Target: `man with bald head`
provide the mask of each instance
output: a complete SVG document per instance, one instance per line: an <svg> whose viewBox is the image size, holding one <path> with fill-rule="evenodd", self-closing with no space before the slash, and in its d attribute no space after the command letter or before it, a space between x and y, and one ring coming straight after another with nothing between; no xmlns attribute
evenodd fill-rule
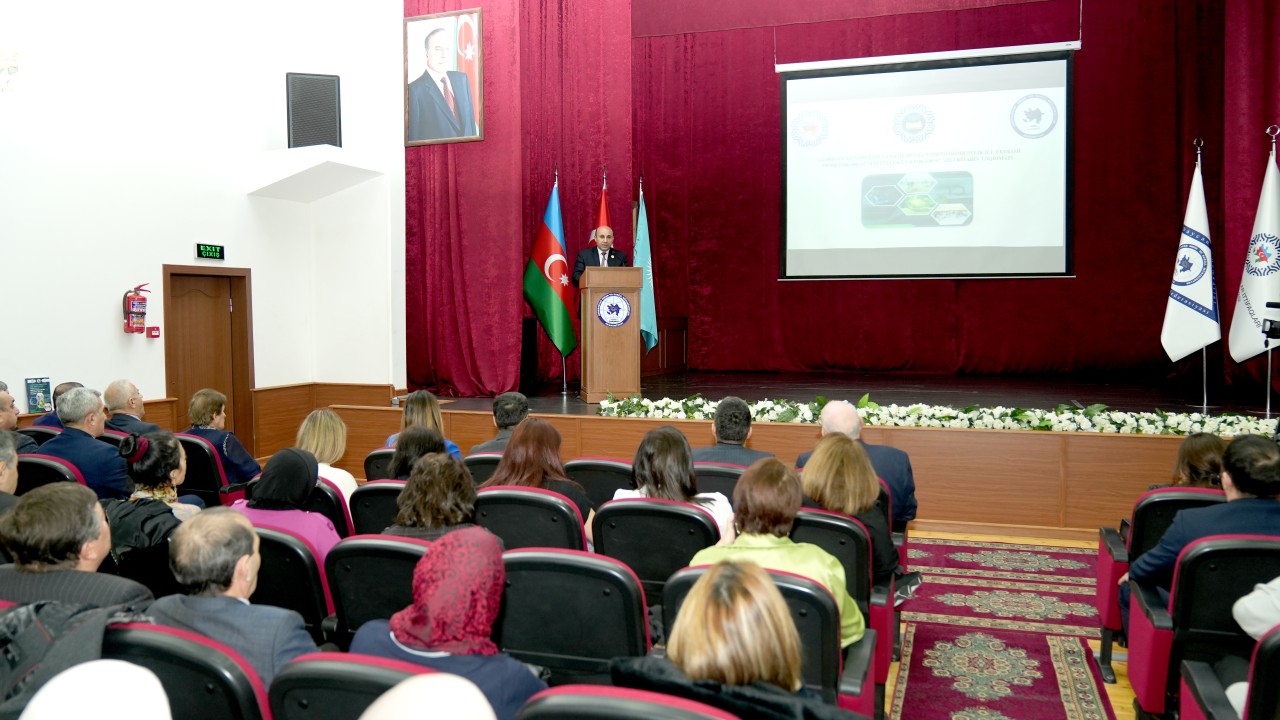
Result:
<svg viewBox="0 0 1280 720"><path fill-rule="evenodd" d="M862 421L856 407L848 401L836 400L827 403L822 409L819 419L822 435L833 433L844 434L859 443L865 450L877 474L888 486L892 495L893 513L893 530L899 532L905 530L907 523L916 516L917 505L914 479L909 457L906 452L893 447L866 443L861 440ZM798 469L803 468L812 454L811 450L799 456L796 464Z"/></svg>
<svg viewBox="0 0 1280 720"><path fill-rule="evenodd" d="M601 226L595 230L596 247L589 247L579 252L577 256L572 277L573 284L577 287L581 276L588 267L628 267L628 257L625 253L613 247L615 237L612 229L607 226Z"/></svg>
<svg viewBox="0 0 1280 720"><path fill-rule="evenodd" d="M129 434L143 435L150 432L156 432L161 429L156 425L142 421L145 411L142 395L135 384L126 379L120 379L111 383L104 392L103 399L110 416L106 423L106 428Z"/></svg>
<svg viewBox="0 0 1280 720"><path fill-rule="evenodd" d="M16 453L39 453L38 443L33 439L25 435L16 432L19 412L16 406L16 402L10 393L6 390L0 390L0 431L8 431L16 448Z"/></svg>

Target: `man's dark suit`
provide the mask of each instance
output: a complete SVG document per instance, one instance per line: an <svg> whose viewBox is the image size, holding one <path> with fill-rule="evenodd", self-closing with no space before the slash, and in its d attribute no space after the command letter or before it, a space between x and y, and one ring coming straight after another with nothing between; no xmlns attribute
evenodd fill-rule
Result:
<svg viewBox="0 0 1280 720"><path fill-rule="evenodd" d="M63 428L62 422L55 412L48 412L33 421L32 426L50 427L59 429Z"/></svg>
<svg viewBox="0 0 1280 720"><path fill-rule="evenodd" d="M160 431L159 426L144 421L132 415L122 412L116 412L106 422L106 428L129 434L143 435L152 432Z"/></svg>
<svg viewBox="0 0 1280 720"><path fill-rule="evenodd" d="M914 479L909 457L907 453L899 449L888 446L872 444L857 440L864 448L878 476L885 481L892 495L893 511L893 528L896 533L904 530L907 522L915 518L917 509ZM797 460L797 468L803 468L812 454L811 450L801 455Z"/></svg>
<svg viewBox="0 0 1280 720"><path fill-rule="evenodd" d="M253 605L228 596L202 596L168 595L154 602L147 612L160 624L201 634L228 646L240 654L259 674L264 684L269 685L275 674L294 658L318 649L305 628L303 618L296 611L265 605Z"/></svg>
<svg viewBox="0 0 1280 720"><path fill-rule="evenodd" d="M10 433L15 444L16 452L21 454L39 453L39 444L32 438L24 434L14 431L6 431Z"/></svg>
<svg viewBox="0 0 1280 720"><path fill-rule="evenodd" d="M1179 512L1156 546L1139 557L1131 564L1129 574L1132 580L1148 580L1165 589L1170 588L1178 556L1186 546L1198 539L1218 534L1247 534L1280 536L1280 501L1274 498L1245 498L1223 503L1217 503L1210 506L1183 510Z"/></svg>
<svg viewBox="0 0 1280 720"><path fill-rule="evenodd" d="M593 246L580 251L577 256L572 277L573 284L577 286L581 276L587 267L601 267L598 247ZM613 267L628 267L628 257L625 253L615 248L610 248L606 266Z"/></svg>
<svg viewBox="0 0 1280 720"><path fill-rule="evenodd" d="M746 448L741 444L718 442L714 446L699 448L692 450L692 461L697 462L709 462L739 465L746 467L761 459L773 457L773 454Z"/></svg>
<svg viewBox="0 0 1280 720"><path fill-rule="evenodd" d="M484 453L500 453L504 451L508 443L513 432L514 428L509 429L500 430L495 438L471 447L469 454Z"/></svg>
<svg viewBox="0 0 1280 720"><path fill-rule="evenodd" d="M116 447L93 437L79 429L67 427L57 436L44 443L40 448L41 453L66 460L78 468L89 487L97 493L100 499L126 499L132 494L134 485L127 473L126 461L119 455Z"/></svg>
<svg viewBox="0 0 1280 720"><path fill-rule="evenodd" d="M104 573L75 570L63 570L44 572L29 572L17 570L13 565L0 566L0 599L21 604L43 600L48 600L91 605L102 607L121 605L140 611L146 609L154 599L151 591L139 583L129 579Z"/></svg>
<svg viewBox="0 0 1280 720"><path fill-rule="evenodd" d="M441 88L428 72L424 71L422 75L408 85L409 123L409 140L434 140L479 135L468 76L463 72L447 71L447 75L458 112L457 116L450 110Z"/></svg>

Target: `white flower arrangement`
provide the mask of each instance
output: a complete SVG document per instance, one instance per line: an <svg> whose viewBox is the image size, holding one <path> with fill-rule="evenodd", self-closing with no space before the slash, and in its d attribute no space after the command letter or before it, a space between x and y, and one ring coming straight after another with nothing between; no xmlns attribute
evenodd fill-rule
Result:
<svg viewBox="0 0 1280 720"><path fill-rule="evenodd" d="M946 406L918 404L905 405L878 405L864 395L856 405L866 425L886 427L914 427L1075 432L1156 435L1184 435L1203 432L1224 436L1247 434L1274 435L1277 421L1236 414L1212 415L1198 413L1136 412L1113 411L1101 404L1079 407L1061 405L1052 410L975 406L958 409ZM598 415L613 417L712 420L718 403L696 395L680 400L665 398L654 401L636 396L618 400L611 395L599 406ZM802 403L790 400L763 400L749 404L754 422L815 423L827 399L820 397L811 402Z"/></svg>

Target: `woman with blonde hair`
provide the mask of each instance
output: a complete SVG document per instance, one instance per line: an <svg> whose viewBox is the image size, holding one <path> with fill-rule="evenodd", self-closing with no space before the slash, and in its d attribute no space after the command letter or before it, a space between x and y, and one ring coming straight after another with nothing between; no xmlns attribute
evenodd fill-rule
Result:
<svg viewBox="0 0 1280 720"><path fill-rule="evenodd" d="M779 718L847 718L860 717L823 702L817 694L803 688L800 639L789 608L769 574L753 561L738 561L713 564L693 586L681 605L667 642L667 657L618 658L610 664L613 684L656 691L697 700L733 713L745 720L775 720Z"/></svg>
<svg viewBox="0 0 1280 720"><path fill-rule="evenodd" d="M402 426L401 431L410 427L420 426L434 429L443 436L443 422L440 410L440 403L436 396L427 390L418 390L408 395L403 404ZM445 437L446 453L461 460L461 455L458 445ZM388 437L386 447L395 447L399 432Z"/></svg>
<svg viewBox="0 0 1280 720"><path fill-rule="evenodd" d="M347 438L347 428L344 422L335 412L328 408L321 408L313 411L304 419L297 433L295 446L313 454L318 461L319 477L328 480L339 489L345 501L349 504L351 495L359 485L348 471L333 466L345 453Z"/></svg>
<svg viewBox="0 0 1280 720"><path fill-rule="evenodd" d="M801 480L805 495L820 508L854 517L866 527L871 543L873 567L873 581L878 584L887 583L899 568L899 556L893 542L887 515L876 504L882 489L878 478L867 454L861 445L843 434L833 433L823 436L801 474Z"/></svg>

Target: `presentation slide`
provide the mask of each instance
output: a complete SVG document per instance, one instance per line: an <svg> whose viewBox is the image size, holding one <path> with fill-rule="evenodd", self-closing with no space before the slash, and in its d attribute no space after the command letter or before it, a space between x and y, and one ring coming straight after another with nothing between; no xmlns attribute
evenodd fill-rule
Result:
<svg viewBox="0 0 1280 720"><path fill-rule="evenodd" d="M784 118L783 278L1061 276L1071 272L1068 221L1069 160L1069 55L966 60L962 66L916 65L783 74Z"/></svg>

